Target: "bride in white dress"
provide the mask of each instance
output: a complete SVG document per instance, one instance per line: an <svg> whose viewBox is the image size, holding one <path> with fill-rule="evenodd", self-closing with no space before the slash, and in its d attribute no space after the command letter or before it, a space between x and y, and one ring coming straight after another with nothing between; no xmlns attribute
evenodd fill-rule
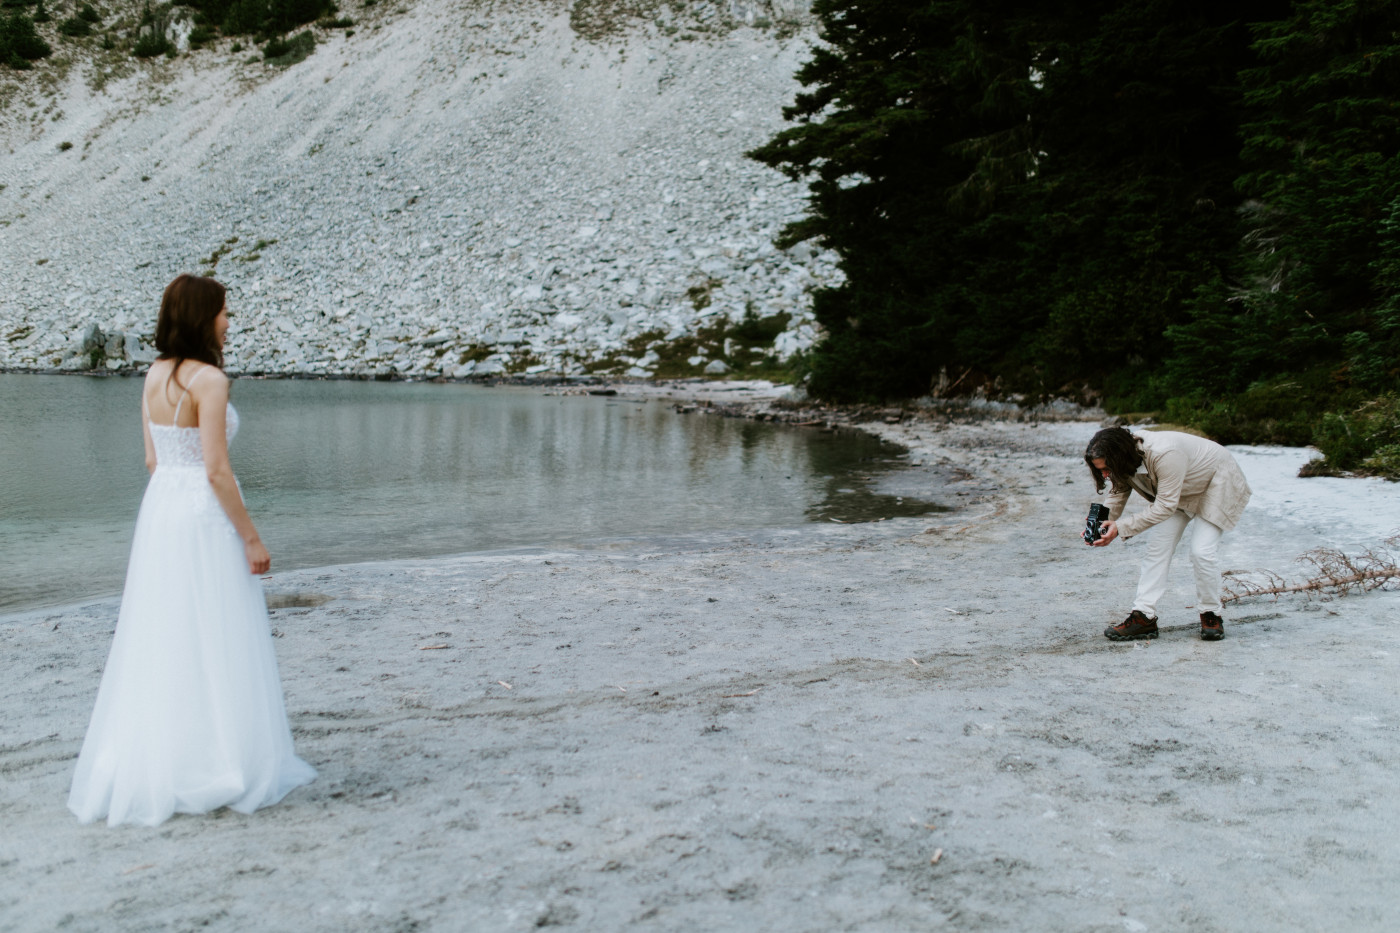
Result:
<svg viewBox="0 0 1400 933"><path fill-rule="evenodd" d="M85 823L106 817L109 824L158 825L174 813L206 813L225 806L246 813L281 800L292 789L313 780L317 772L294 754L259 575L268 571L271 560L246 510L228 458L228 444L238 429L238 416L228 401L229 381L220 368L228 321L224 287L212 279L183 275L171 282L163 296L155 340L161 356L147 374L143 391L143 421L149 482L139 512L115 635L73 781L68 806Z"/></svg>

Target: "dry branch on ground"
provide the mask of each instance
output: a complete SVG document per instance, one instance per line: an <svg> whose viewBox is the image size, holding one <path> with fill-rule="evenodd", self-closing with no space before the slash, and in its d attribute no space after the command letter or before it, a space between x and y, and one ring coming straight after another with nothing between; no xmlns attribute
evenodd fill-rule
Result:
<svg viewBox="0 0 1400 933"><path fill-rule="evenodd" d="M1275 596L1294 593L1326 593L1340 595L1356 590L1366 591L1400 583L1400 565L1396 561L1393 551L1400 543L1400 534L1386 540L1384 551L1368 549L1356 557L1332 548L1317 548L1302 555L1298 560L1312 570L1302 582L1291 583L1277 572L1269 570L1247 571L1227 571L1224 602L1259 596Z"/></svg>

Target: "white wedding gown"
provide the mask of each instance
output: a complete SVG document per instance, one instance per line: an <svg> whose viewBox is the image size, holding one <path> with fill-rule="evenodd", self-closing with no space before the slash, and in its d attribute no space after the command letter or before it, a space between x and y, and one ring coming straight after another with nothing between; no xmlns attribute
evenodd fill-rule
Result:
<svg viewBox="0 0 1400 933"><path fill-rule="evenodd" d="M215 496L205 473L198 427L149 424L157 460L140 507L115 634L73 780L68 806L84 824L105 817L109 824L157 825L175 813L206 813L225 806L244 813L278 802L292 789L314 780L316 770L296 756L285 710L261 581L249 572L242 542ZM237 432L238 417L230 404L226 420L229 440Z"/></svg>

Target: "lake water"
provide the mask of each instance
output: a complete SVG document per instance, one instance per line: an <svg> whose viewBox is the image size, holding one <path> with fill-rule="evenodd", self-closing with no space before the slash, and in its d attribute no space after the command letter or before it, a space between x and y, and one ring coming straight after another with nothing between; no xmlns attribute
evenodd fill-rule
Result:
<svg viewBox="0 0 1400 933"><path fill-rule="evenodd" d="M568 546L634 537L795 525L804 521L923 514L939 506L877 494L868 487L870 472L896 467L898 450L857 432L827 433L713 416L677 414L667 405L588 396L553 396L538 388L488 388L455 384L237 380L231 394L243 422L230 454L254 520L273 556L273 570L530 546ZM140 425L140 379L0 374L0 612L71 602L119 592L146 474Z"/></svg>

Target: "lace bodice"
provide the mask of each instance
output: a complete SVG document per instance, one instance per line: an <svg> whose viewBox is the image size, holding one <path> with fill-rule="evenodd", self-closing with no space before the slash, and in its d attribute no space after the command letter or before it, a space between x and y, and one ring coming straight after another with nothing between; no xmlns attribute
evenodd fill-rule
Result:
<svg viewBox="0 0 1400 933"><path fill-rule="evenodd" d="M204 467L200 437L200 430L197 426L183 427L172 425L163 425L151 422L150 429L158 467ZM231 443L239 428L239 416L230 402L226 410L226 440Z"/></svg>

